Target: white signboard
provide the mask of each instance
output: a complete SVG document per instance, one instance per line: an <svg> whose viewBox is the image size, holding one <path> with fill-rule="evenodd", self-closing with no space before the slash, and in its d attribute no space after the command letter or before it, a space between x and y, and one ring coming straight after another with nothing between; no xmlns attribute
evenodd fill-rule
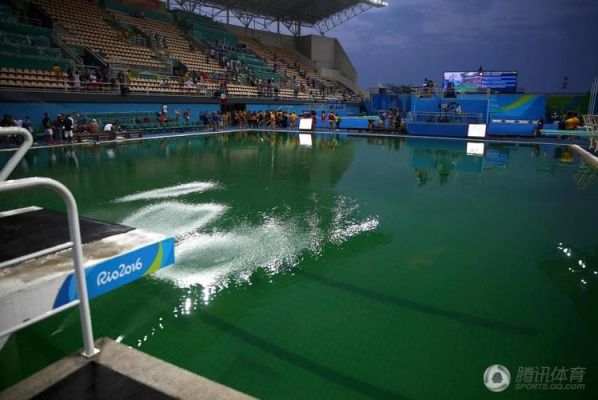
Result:
<svg viewBox="0 0 598 400"><path fill-rule="evenodd" d="M481 137L481 138L485 137L486 131L486 124L469 124L468 129L468 137Z"/></svg>
<svg viewBox="0 0 598 400"><path fill-rule="evenodd" d="M299 126L299 130L312 130L312 118L301 118L300 121Z"/></svg>

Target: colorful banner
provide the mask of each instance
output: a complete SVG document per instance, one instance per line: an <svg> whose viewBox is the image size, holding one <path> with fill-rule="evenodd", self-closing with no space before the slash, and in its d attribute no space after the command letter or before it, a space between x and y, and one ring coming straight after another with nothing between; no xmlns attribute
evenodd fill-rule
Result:
<svg viewBox="0 0 598 400"><path fill-rule="evenodd" d="M87 283L88 295L90 300L122 286L174 264L174 241L171 237L158 242L138 249L126 254L109 259L85 269ZM54 302L54 309L78 298L74 272L66 277L60 289Z"/></svg>
<svg viewBox="0 0 598 400"><path fill-rule="evenodd" d="M490 119L515 120L537 120L544 116L546 107L546 96L540 95L515 94L513 95L493 95L490 99Z"/></svg>

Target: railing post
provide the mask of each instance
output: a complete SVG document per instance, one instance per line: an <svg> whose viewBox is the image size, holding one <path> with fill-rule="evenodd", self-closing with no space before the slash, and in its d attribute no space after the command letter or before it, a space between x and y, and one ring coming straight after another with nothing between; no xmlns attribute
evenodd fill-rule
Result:
<svg viewBox="0 0 598 400"><path fill-rule="evenodd" d="M41 178L37 177L6 181L5 180L19 163L32 143L31 133L24 128L0 128L0 136L13 135L20 135L24 137L24 142L20 149L11 157L6 165L0 172L0 190L7 191L40 186L48 188L58 193L66 204L70 238L73 245L72 251L75 275L77 286L83 343L83 349L82 356L90 357L100 352L94 346L92 326L84 265L77 205L74 197L67 187L61 183L49 178Z"/></svg>
<svg viewBox="0 0 598 400"><path fill-rule="evenodd" d="M27 129L15 127L11 127L9 128L0 128L0 136L18 135L22 136L24 140L21 146L9 160L0 172L0 182L4 182L20 162L33 143L33 138L31 133Z"/></svg>
<svg viewBox="0 0 598 400"><path fill-rule="evenodd" d="M78 211L76 202L73 196L69 190L61 184L56 183L62 187L59 193L63 198L67 207L67 212L70 236L73 243L73 258L77 287L78 296L80 301L79 307L84 347L82 355L86 357L91 357L99 352L94 346L93 334L85 273L84 269L80 229Z"/></svg>

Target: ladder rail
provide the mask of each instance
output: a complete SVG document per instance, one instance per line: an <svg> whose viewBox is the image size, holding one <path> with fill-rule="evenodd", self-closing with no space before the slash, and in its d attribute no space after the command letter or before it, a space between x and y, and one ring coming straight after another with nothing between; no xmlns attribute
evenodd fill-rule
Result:
<svg viewBox="0 0 598 400"><path fill-rule="evenodd" d="M12 127L7 128L0 128L0 136L22 136L24 140L19 148L12 156L8 161L4 167L0 171L0 183L6 180L21 161L33 143L33 138L30 132L24 128Z"/></svg>
<svg viewBox="0 0 598 400"><path fill-rule="evenodd" d="M41 177L34 177L12 180L5 180L19 163L32 143L31 133L24 128L0 128L0 136L13 135L20 135L24 137L24 143L14 155L9 159L9 163L2 169L2 180L0 180L0 194L10 192L37 187L52 190L60 196L66 206L68 221L70 241L61 246L72 243L72 252L77 291L83 341L83 350L82 355L89 358L100 351L94 347L93 334L85 273L84 269L81 236L78 209L75 198L65 185L51 178ZM48 317L69 307L61 307L31 319L35 322ZM6 331L14 331L29 325L28 321L24 321ZM71 302L70 306L77 305Z"/></svg>

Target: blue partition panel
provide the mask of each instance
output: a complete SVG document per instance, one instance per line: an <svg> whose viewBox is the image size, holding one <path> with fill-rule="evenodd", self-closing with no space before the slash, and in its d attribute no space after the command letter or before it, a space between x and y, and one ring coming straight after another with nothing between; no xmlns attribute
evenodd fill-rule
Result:
<svg viewBox="0 0 598 400"><path fill-rule="evenodd" d="M537 128L537 124L533 123L496 123L492 122L488 125L487 132L489 135L502 136L534 136Z"/></svg>
<svg viewBox="0 0 598 400"><path fill-rule="evenodd" d="M408 134L420 136L456 137L467 137L468 129L468 124L448 124L436 123L414 122L407 122L407 130Z"/></svg>

